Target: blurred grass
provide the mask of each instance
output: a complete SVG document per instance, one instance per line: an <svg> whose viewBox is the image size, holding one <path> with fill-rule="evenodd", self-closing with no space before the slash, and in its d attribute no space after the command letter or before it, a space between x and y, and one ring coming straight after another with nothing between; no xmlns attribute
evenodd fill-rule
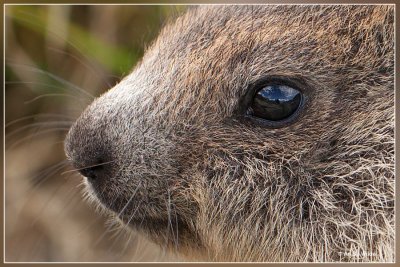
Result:
<svg viewBox="0 0 400 267"><path fill-rule="evenodd" d="M127 74L142 56L145 49L157 35L162 25L166 19L183 11L186 6L139 6L53 5L35 5L31 6L22 5L6 6L6 66L5 71L6 89L6 123L35 112L49 112L41 109L52 101L66 101L62 98L52 97L46 103L39 101L26 105L21 109L9 111L9 103L15 106L14 100L23 103L43 94L70 94L76 97L83 94L75 91L88 91L82 95L98 95L116 84L123 76Z"/></svg>
<svg viewBox="0 0 400 267"><path fill-rule="evenodd" d="M113 72L127 72L138 59L140 55L137 51L132 50L127 47L118 46L104 42L97 37L86 30L79 25L71 21L68 26L68 32L67 39L63 40L70 46L79 51L86 56L97 61L100 64L108 68ZM13 22L38 33L40 35L45 37L48 32L48 26L46 18L50 10L36 7L16 6L11 11ZM62 39L64 38L55 31L50 33Z"/></svg>
<svg viewBox="0 0 400 267"><path fill-rule="evenodd" d="M11 6L7 7L6 13L14 32L18 37L20 45L24 47L40 69L48 70L47 60L44 56L44 49L51 49L52 41L63 45L66 53L76 53L82 58L92 60L118 77L127 73L143 54L144 44L148 44L157 34L161 25L165 18L178 13L185 9L185 6L128 6L112 7L112 20L108 21L110 25L116 32L116 37L107 39L97 34L107 29L96 29L97 33L93 33L90 28L91 10L93 6L34 6ZM133 15L135 19L132 24L141 25L140 27L130 27L129 22ZM69 16L72 18L76 17L76 20L69 20L67 26L62 20ZM102 9L107 10L108 6Z"/></svg>
<svg viewBox="0 0 400 267"><path fill-rule="evenodd" d="M5 10L5 115L6 132L5 185L5 261L160 261L177 259L164 253L160 249L136 235L116 234L107 230L105 218L97 214L83 200L79 189L80 177L71 173L67 175L62 174L68 167L64 165L63 140L70 124L95 97L109 89L128 73L142 56L146 48L156 36L165 22L183 11L186 6L104 5L6 5Z"/></svg>

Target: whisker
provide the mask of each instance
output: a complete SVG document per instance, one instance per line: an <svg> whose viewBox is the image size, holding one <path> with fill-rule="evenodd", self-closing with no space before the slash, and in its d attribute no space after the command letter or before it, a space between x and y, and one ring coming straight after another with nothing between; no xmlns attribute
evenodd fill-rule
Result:
<svg viewBox="0 0 400 267"><path fill-rule="evenodd" d="M73 183L69 182L69 185L68 185L70 189L67 191L66 195L70 196L69 198L72 200L68 201L67 202L67 203L62 210L61 208L59 213L61 216L61 212L68 212L75 207L74 202L80 202L83 200L79 197L77 197L75 196L79 194L79 190L76 190L76 189L73 185L77 184L75 180ZM68 181L73 181L68 177L66 184L68 184ZM73 176L75 175L70 175Z"/></svg>
<svg viewBox="0 0 400 267"><path fill-rule="evenodd" d="M47 201L40 209L37 214L38 214L31 223L32 228L33 227L41 217L41 215L43 212L52 202L51 200L54 198L62 187L65 186L65 183L60 183L60 184L56 186L56 188Z"/></svg>
<svg viewBox="0 0 400 267"><path fill-rule="evenodd" d="M97 76L98 77L103 80L103 81L108 88L110 88L112 87L110 83L105 79L104 75L102 75L96 71L94 67L87 64L82 60L73 54L72 53L68 53L60 49L55 48L51 47L48 47L49 50L65 55L66 55L74 59ZM88 62L90 62L89 60Z"/></svg>
<svg viewBox="0 0 400 267"><path fill-rule="evenodd" d="M90 168L101 166L108 164L109 164L115 161L116 160L111 160L113 161L103 162L105 163L96 164L88 166L86 166L82 168L74 169L66 171L64 171L64 172L60 174L63 175L67 173L73 172L77 171L76 172L80 170L84 170Z"/></svg>
<svg viewBox="0 0 400 267"><path fill-rule="evenodd" d="M11 150L20 144L27 141L27 140L32 139L32 137L41 135L46 134L53 132L66 132L70 129L69 128L61 127L57 128L55 128L39 131L41 132L36 132L27 136L22 138L15 142L11 145L6 148L6 152L7 150Z"/></svg>
<svg viewBox="0 0 400 267"><path fill-rule="evenodd" d="M136 213L139 209L140 205L142 202L141 200L138 204L138 205L135 210L129 218L128 222L124 223L124 225L118 230L114 236L114 240L115 239L111 246L108 249L108 251L111 252L114 247L119 239L125 232L126 234L129 228L129 224L133 218L136 214Z"/></svg>
<svg viewBox="0 0 400 267"><path fill-rule="evenodd" d="M81 93L91 98L92 99L96 98L95 97L83 89L70 82L55 75L47 71L35 68L35 67L26 64L16 63L11 62L13 61L7 60L6 59L7 65L17 67L26 69L33 72L42 74L46 75L55 80L61 83L66 85L71 88L76 90Z"/></svg>
<svg viewBox="0 0 400 267"><path fill-rule="evenodd" d="M175 246L177 246L177 240L175 240L174 227L172 223L171 213L172 209L171 200L170 191L171 190L167 189L168 199L167 207L168 219L167 236L167 243L168 241L168 237L170 233L171 230L172 234L172 240Z"/></svg>
<svg viewBox="0 0 400 267"><path fill-rule="evenodd" d="M69 130L69 128L72 124L72 122L70 121L49 121L45 122L41 122L31 123L31 124L20 127L17 129L11 132L6 134L6 139L8 139L18 133L30 128L41 126L48 126L50 127L55 125L58 126L67 126Z"/></svg>
<svg viewBox="0 0 400 267"><path fill-rule="evenodd" d="M144 221L144 218L142 218L142 219L139 225L141 226L139 227L141 227ZM133 257L132 256L132 258L133 258ZM132 262L132 259L131 260Z"/></svg>
<svg viewBox="0 0 400 267"><path fill-rule="evenodd" d="M53 119L59 118L70 119L72 125L72 123L76 120L73 117L62 114L49 114L46 113L42 114L36 114L22 117L18 119L16 119L6 124L5 123L5 128L6 128L19 122L30 119L43 118L55 118ZM67 120L63 120L66 122L67 122Z"/></svg>
<svg viewBox="0 0 400 267"><path fill-rule="evenodd" d="M167 207L168 223L166 237L166 243L165 247L168 247L168 244L169 240L168 240L170 233L170 227L172 232L173 231L172 228L171 216L170 212L171 214L170 197L170 193L168 189L167 190L168 198Z"/></svg>
<svg viewBox="0 0 400 267"><path fill-rule="evenodd" d="M53 171L47 170L51 172L48 173L46 178L42 179L37 183L32 186L32 187L25 190L24 191L21 195L21 198L25 199L23 201L22 207L19 212L17 212L16 216L17 218L21 216L21 213L23 213L24 207L29 204L30 201L36 192L36 191L40 185L52 175L54 175L58 171L64 167L66 166L61 164L65 163L66 162L61 162L57 164L56 165L56 166L51 167Z"/></svg>
<svg viewBox="0 0 400 267"><path fill-rule="evenodd" d="M41 87L51 88L54 89L61 90L66 89L63 87L45 83L43 82L38 82L20 81L6 81L5 84L10 85L37 85Z"/></svg>
<svg viewBox="0 0 400 267"><path fill-rule="evenodd" d="M139 208L142 201L141 200L138 204L138 205L133 213L130 217L128 221L129 222L124 223L124 226L117 232L116 237L120 236L125 232L127 231L128 226L130 222L133 218ZM131 202L136 194L140 186L140 181L139 183L132 195L125 205L121 210L117 216L118 217L120 217L125 210ZM116 241L115 240L109 249L110 252L115 245Z"/></svg>
<svg viewBox="0 0 400 267"><path fill-rule="evenodd" d="M42 184L51 176L56 174L59 171L66 166L68 162L65 160L51 167L42 172L42 173L46 173L46 177L42 179L39 179L39 182L34 183L32 188L28 188L23 195L24 197L28 196L27 198L28 200L32 197L35 192L39 187ZM32 179L31 180L35 181L40 174L38 175L37 175Z"/></svg>
<svg viewBox="0 0 400 267"><path fill-rule="evenodd" d="M43 173L47 173L45 178L40 180L39 182L34 184L32 187L27 189L22 195L25 199L26 199L22 205L22 207L19 212L17 212L16 218L21 217L21 213L24 211L24 207L30 203L30 201L36 192L36 191L41 184L46 180L53 175L54 175L60 170L66 166L66 160L64 160L51 167L47 169L43 172L36 176L34 177L36 177ZM63 184L64 183L60 183L56 190L60 189L60 188ZM32 226L37 221L38 217L32 222Z"/></svg>
<svg viewBox="0 0 400 267"><path fill-rule="evenodd" d="M124 255L128 248L129 244L131 244L131 240L133 235L132 231L129 231L128 233L128 237L122 249L119 254L120 257L124 256Z"/></svg>
<svg viewBox="0 0 400 267"><path fill-rule="evenodd" d="M43 98L50 97L67 97L71 98L76 99L80 102L86 106L87 103L83 103L83 99L76 96L68 94L55 93L53 94L44 94L36 97L30 100L24 102L24 104L29 104Z"/></svg>
<svg viewBox="0 0 400 267"><path fill-rule="evenodd" d="M56 164L55 165L45 169L45 170L36 175L32 178L30 179L33 181L40 181L35 183L34 182L34 187L31 189L36 189L36 187L37 187L46 180L49 176L53 175L63 168L67 166L68 166L68 160L62 160L62 161Z"/></svg>
<svg viewBox="0 0 400 267"><path fill-rule="evenodd" d="M113 227L112 225L110 226L107 227L107 228L98 239L94 242L93 247L95 247L103 240L106 235L110 233L110 232ZM82 252L80 256L80 258L84 257L89 251L89 247L88 249Z"/></svg>
<svg viewBox="0 0 400 267"><path fill-rule="evenodd" d="M112 229L114 226L111 224L109 224L100 236L100 238L99 236L95 242L94 241L93 247L97 246L104 238L107 234L109 234ZM84 193L84 199L90 203L91 204L96 204L96 209L95 209L97 212L99 207L100 209L99 203L93 201L89 192L85 190ZM85 227L82 231L79 232L79 234L84 231L95 225L96 222L102 218L100 217L98 217L98 218L91 222L89 226ZM90 250L89 248L79 254L78 258L83 258ZM81 185L85 187L85 182L82 182ZM110 212L106 214L109 216L111 216Z"/></svg>
<svg viewBox="0 0 400 267"><path fill-rule="evenodd" d="M140 201L139 202L137 206L132 214L131 216L130 214L129 220L125 223L124 224L122 228L120 229L119 234L121 234L127 231L128 231L129 227L129 224L136 214L139 209L142 202L143 202L142 200Z"/></svg>
<svg viewBox="0 0 400 267"><path fill-rule="evenodd" d="M176 209L174 209L175 218L176 230L176 241L175 245L176 251L178 251L179 243L179 238L178 223L178 217Z"/></svg>
<svg viewBox="0 0 400 267"><path fill-rule="evenodd" d="M129 218L129 220L125 223L123 225L119 230L118 228L114 238L117 238L109 248L108 251L110 252L115 245L118 239L121 235L127 231L130 221L132 220L136 213L139 209L140 205L142 202L143 201L140 201L137 206L135 210ZM139 188L140 182L139 184L135 190L130 198L121 210L116 217L119 218L131 202L136 194ZM96 241L96 245L97 244L104 238L103 234L100 239ZM110 228L107 229L110 230Z"/></svg>
<svg viewBox="0 0 400 267"><path fill-rule="evenodd" d="M132 200L133 198L136 194L138 190L141 183L139 180L139 183L135 190L132 194L132 195L125 205L122 209L118 214L118 217L122 215L122 214L128 206Z"/></svg>
<svg viewBox="0 0 400 267"><path fill-rule="evenodd" d="M106 229L99 238L95 241L94 246L98 245L112 229L114 226L113 224L109 224ZM89 252L89 249L83 252L82 251L81 258ZM104 188L103 188L102 192L99 193L102 194L106 191L106 187ZM123 167L124 166L121 166L118 171L117 173L119 173ZM111 202L113 202L117 199L118 195L116 195L113 201ZM96 207L101 207L97 205L96 205ZM109 212L108 215L110 216Z"/></svg>
<svg viewBox="0 0 400 267"><path fill-rule="evenodd" d="M23 17L14 15L7 15L14 18L15 19L23 21L27 23L38 27L42 27L43 26L39 23L35 22L36 21L41 21L37 19L39 18L38 17L31 13L22 11L18 11L22 14L26 16ZM79 56L83 57L87 62L91 62L90 58L76 45L71 41L64 37L59 35L56 31L55 33L54 30L50 30L46 29L48 33L50 33L61 40L69 45L73 48L79 53ZM51 47L48 48L51 49Z"/></svg>

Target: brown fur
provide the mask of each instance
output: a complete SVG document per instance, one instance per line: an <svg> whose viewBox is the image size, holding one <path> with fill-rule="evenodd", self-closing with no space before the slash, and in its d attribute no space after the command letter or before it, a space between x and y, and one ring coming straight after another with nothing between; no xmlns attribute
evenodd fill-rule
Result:
<svg viewBox="0 0 400 267"><path fill-rule="evenodd" d="M394 171L393 6L203 6L190 9L185 15L168 24L137 66L123 81L91 104L71 129L66 140L66 152L76 168L81 168L104 162L98 179L88 184L90 194L125 223L146 234L155 242L197 259L229 261L394 261ZM249 87L267 76L299 82L307 99L304 110L295 121L279 128L265 127L243 117L241 102Z"/></svg>

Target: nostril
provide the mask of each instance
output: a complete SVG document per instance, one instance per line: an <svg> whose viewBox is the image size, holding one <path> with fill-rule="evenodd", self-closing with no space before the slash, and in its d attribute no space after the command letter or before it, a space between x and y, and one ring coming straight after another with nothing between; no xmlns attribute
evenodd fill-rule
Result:
<svg viewBox="0 0 400 267"><path fill-rule="evenodd" d="M96 167L87 167L89 168L81 169L78 171L84 176L88 178L95 179L99 176L98 175L97 173L100 168Z"/></svg>
<svg viewBox="0 0 400 267"><path fill-rule="evenodd" d="M86 167L77 170L82 174L82 175L86 177L94 180L99 178L101 173L103 172L104 167L104 163L98 163L98 164Z"/></svg>

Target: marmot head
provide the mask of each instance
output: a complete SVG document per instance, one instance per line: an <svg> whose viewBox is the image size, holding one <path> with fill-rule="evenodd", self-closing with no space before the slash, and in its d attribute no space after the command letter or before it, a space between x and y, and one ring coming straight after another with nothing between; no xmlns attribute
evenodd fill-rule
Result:
<svg viewBox="0 0 400 267"><path fill-rule="evenodd" d="M66 153L71 162L86 178L88 189L94 197L124 223L145 234L154 241L184 254L210 260L233 261L394 261L394 48L393 6L280 6L203 6L189 9L186 13L165 27L134 70L118 84L91 104L71 128L65 142Z"/></svg>

